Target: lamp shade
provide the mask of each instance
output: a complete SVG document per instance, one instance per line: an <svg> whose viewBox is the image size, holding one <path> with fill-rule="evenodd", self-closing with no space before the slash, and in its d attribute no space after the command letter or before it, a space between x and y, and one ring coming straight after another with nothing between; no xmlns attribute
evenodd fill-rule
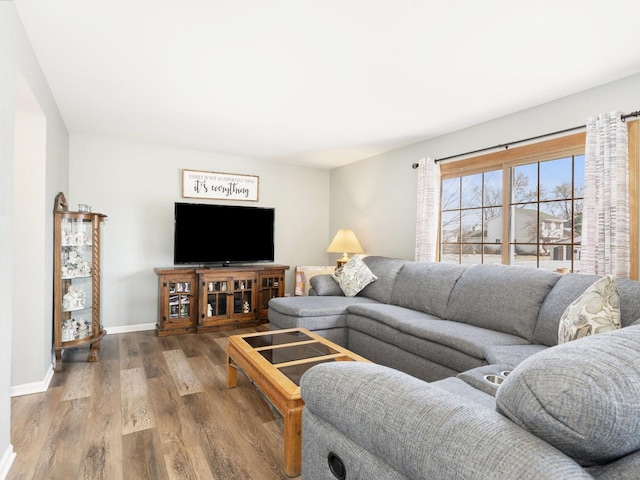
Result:
<svg viewBox="0 0 640 480"><path fill-rule="evenodd" d="M326 251L329 253L365 253L354 233L352 229L339 229L328 247Z"/></svg>

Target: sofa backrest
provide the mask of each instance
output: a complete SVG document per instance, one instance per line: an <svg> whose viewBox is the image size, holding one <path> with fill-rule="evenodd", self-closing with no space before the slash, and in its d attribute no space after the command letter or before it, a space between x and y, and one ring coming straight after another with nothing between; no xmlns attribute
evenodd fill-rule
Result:
<svg viewBox="0 0 640 480"><path fill-rule="evenodd" d="M398 274L402 268L407 262L407 260L377 256L363 257L363 261L378 279L366 286L358 295L370 298L378 301L382 303L389 303L393 289L397 279Z"/></svg>
<svg viewBox="0 0 640 480"><path fill-rule="evenodd" d="M601 277L596 275L574 274L567 274L562 276L550 292L541 307L533 338L534 343L538 343L549 346L557 345L559 324L560 319L566 308L590 286ZM629 326L640 318L640 282L632 280L616 279L620 296L621 322L623 327Z"/></svg>
<svg viewBox="0 0 640 480"><path fill-rule="evenodd" d="M445 318L519 336L529 341L533 340L534 332L540 309L546 297L561 276L553 272L518 266L494 265L474 265L466 268L456 283L450 296Z"/></svg>
<svg viewBox="0 0 640 480"><path fill-rule="evenodd" d="M391 297L391 304L411 309L444 318L450 294L466 267L460 265L432 262L408 262L402 268L397 278Z"/></svg>

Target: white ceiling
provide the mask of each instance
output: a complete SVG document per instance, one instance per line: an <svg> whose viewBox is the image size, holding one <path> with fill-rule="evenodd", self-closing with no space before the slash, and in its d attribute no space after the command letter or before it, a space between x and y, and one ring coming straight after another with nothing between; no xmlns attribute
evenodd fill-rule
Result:
<svg viewBox="0 0 640 480"><path fill-rule="evenodd" d="M70 133L92 134L330 168L508 114L640 72L640 45L637 23L640 18L640 0L541 0L537 1L465 0L24 0L14 2Z"/></svg>

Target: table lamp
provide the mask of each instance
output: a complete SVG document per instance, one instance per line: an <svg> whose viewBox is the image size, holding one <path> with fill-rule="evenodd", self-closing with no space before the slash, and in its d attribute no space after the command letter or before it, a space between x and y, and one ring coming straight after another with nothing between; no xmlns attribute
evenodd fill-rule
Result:
<svg viewBox="0 0 640 480"><path fill-rule="evenodd" d="M337 260L337 266L340 267L346 263L349 260L348 253L365 253L354 233L352 229L339 229L328 247L326 251L329 253L342 253L343 257Z"/></svg>

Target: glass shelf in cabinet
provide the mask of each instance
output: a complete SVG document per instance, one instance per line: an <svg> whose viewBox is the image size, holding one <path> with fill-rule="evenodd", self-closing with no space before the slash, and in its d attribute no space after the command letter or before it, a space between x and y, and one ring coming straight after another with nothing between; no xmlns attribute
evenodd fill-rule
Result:
<svg viewBox="0 0 640 480"><path fill-rule="evenodd" d="M91 272L90 274L82 275L66 276L62 276L61 279L66 280L78 279L85 278L91 278L92 276Z"/></svg>
<svg viewBox="0 0 640 480"><path fill-rule="evenodd" d="M63 308L62 312L66 313L69 312L75 312L83 310L89 310L93 307L90 305L88 306L84 305L86 306L78 307L74 307L67 309Z"/></svg>
<svg viewBox="0 0 640 480"><path fill-rule="evenodd" d="M64 248L65 247L87 247L92 246L92 242L88 241L86 242L63 242L61 246Z"/></svg>

